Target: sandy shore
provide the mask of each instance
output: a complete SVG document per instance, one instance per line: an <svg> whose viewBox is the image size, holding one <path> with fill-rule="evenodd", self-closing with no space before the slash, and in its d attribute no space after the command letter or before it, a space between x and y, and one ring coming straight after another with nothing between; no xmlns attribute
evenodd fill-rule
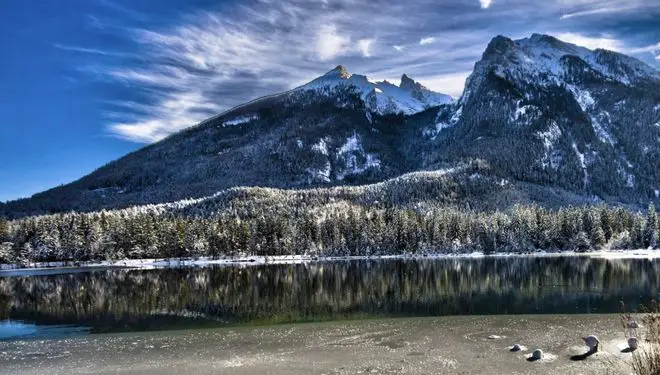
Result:
<svg viewBox="0 0 660 375"><path fill-rule="evenodd" d="M0 374L275 374L631 374L628 364L632 354L620 352L627 345L617 315L512 315L508 316L473 316L353 321L259 327L240 327L216 329L83 336L58 340L0 342ZM601 338L601 352L582 360L572 360L571 356L582 354L587 350L579 337L594 333ZM540 348L547 354L544 360L531 362L526 359L534 348ZM522 344L528 349L514 354L508 350L513 343Z"/></svg>

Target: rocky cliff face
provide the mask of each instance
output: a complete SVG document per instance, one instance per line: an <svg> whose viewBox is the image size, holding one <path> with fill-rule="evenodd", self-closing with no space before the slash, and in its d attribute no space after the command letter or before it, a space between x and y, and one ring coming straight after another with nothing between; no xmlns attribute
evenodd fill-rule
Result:
<svg viewBox="0 0 660 375"><path fill-rule="evenodd" d="M534 34L529 38L516 41L500 36L493 39L467 81L464 94L451 111L440 112L433 129L448 129L435 135L441 145L437 156L447 159L482 157L517 179L555 185L604 198L619 197L655 198L660 185L660 76L656 70L628 56L605 50L590 50L563 42L550 36Z"/></svg>

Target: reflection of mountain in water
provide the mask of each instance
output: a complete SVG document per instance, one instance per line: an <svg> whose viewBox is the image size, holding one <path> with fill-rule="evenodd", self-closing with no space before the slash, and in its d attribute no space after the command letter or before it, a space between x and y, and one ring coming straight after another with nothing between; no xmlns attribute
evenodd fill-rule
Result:
<svg viewBox="0 0 660 375"><path fill-rule="evenodd" d="M644 260L609 260L574 257L530 258L514 257L509 258L423 260L380 260L268 266L145 270L117 270L72 274L0 278L0 318L31 319L41 324L73 323L91 326L97 331L165 328L190 324L265 323L346 318L365 316L418 316L455 314L559 313L617 312L621 299L632 305L650 300L657 294L660 281L658 261Z"/></svg>

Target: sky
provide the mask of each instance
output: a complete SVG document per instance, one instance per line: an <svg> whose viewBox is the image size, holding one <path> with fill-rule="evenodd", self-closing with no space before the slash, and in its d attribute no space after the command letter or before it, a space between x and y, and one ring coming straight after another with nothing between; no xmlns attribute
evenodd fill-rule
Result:
<svg viewBox="0 0 660 375"><path fill-rule="evenodd" d="M110 161L250 99L296 87L341 64L352 73L366 74L371 79L398 82L403 72L432 89L457 97L461 94L465 80L491 38L499 34L518 39L542 32L588 48L604 48L632 55L660 70L660 3L656 0L601 1L587 0L409 0L405 1L299 0L212 1L208 0L50 0L46 1L0 0L0 201L14 200L79 178Z"/></svg>

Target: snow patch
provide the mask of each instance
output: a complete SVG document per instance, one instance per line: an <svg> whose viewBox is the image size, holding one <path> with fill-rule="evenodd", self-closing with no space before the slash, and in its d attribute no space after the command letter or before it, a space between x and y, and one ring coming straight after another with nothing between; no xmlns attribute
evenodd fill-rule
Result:
<svg viewBox="0 0 660 375"><path fill-rule="evenodd" d="M312 145L312 150L313 150L327 156L329 154L328 152L328 148L326 140L322 138L322 140L321 138L317 144Z"/></svg>
<svg viewBox="0 0 660 375"><path fill-rule="evenodd" d="M555 169L557 168L561 162L561 155L554 150L554 146L556 141L560 138L562 134L561 130L557 124L554 121L547 130L543 132L537 132L536 134L542 141L545 149L545 153L541 161L542 167L546 168L549 166Z"/></svg>
<svg viewBox="0 0 660 375"><path fill-rule="evenodd" d="M300 149L302 149L304 145L303 146L303 142L299 139L297 140L296 141L297 147Z"/></svg>
<svg viewBox="0 0 660 375"><path fill-rule="evenodd" d="M573 94L575 99L578 103L583 112L587 112L590 108L594 106L595 102L590 92L586 90L583 90L576 86L572 85L566 85Z"/></svg>
<svg viewBox="0 0 660 375"><path fill-rule="evenodd" d="M519 120L521 116L525 116L529 110L535 109L537 107L530 105L525 105L521 107L517 107L515 112L514 114L514 118L515 120Z"/></svg>
<svg viewBox="0 0 660 375"><path fill-rule="evenodd" d="M370 168L380 168L381 163L377 155L369 153L365 153L358 136L356 132L350 137L346 141L338 150L338 158L343 158L345 161L345 170L337 174L337 180L343 180L347 175L358 174L363 172ZM358 157L364 158L364 162L361 161Z"/></svg>
<svg viewBox="0 0 660 375"><path fill-rule="evenodd" d="M310 182L318 181L327 182L331 181L330 175L331 177L331 165L330 161L326 161L325 165L323 169L309 168L308 167L307 171L310 175L311 180Z"/></svg>
<svg viewBox="0 0 660 375"><path fill-rule="evenodd" d="M80 267L104 269L117 268L152 269L190 267L206 267L214 265L220 266L247 267L269 265L297 264L378 259L466 259L497 258L547 258L572 256L608 259L660 259L660 254L657 250L641 249L633 250L604 250L584 253L571 251L554 252L510 253L485 254L480 252L454 254L450 253L433 252L429 254L413 254L409 253L393 255L367 256L327 256L297 255L243 256L213 258L207 257L193 258L171 258L106 261L98 262L80 262L80 266L64 268L68 265L64 262L52 262L32 263L26 268L18 268L14 265L0 264L0 271L3 276L17 274L21 275L32 274L38 274L46 268L51 268L52 273L59 274L66 274Z"/></svg>
<svg viewBox="0 0 660 375"><path fill-rule="evenodd" d="M572 147L577 157L580 164L580 166L583 172L583 186L585 189L588 184L589 180L589 175L587 169L587 165L585 159L585 155L579 151L579 150L575 142L572 142Z"/></svg>
<svg viewBox="0 0 660 375"><path fill-rule="evenodd" d="M227 121L223 122L222 126L234 126L244 124L259 119L259 115L245 115L243 116L239 116Z"/></svg>
<svg viewBox="0 0 660 375"><path fill-rule="evenodd" d="M598 118L594 116L590 116L592 126L597 135L602 142L607 143L614 146L616 142L611 134L601 123ZM602 119L605 120L609 123L609 113L604 111L598 116Z"/></svg>
<svg viewBox="0 0 660 375"><path fill-rule="evenodd" d="M431 140L435 140L438 134L443 130L451 127L454 125L447 123L443 122L440 122L436 123L434 128L428 128L424 129L423 134L425 136L430 137Z"/></svg>
<svg viewBox="0 0 660 375"><path fill-rule="evenodd" d="M627 103L626 99L618 101L614 104L614 106L617 110L621 110Z"/></svg>
<svg viewBox="0 0 660 375"><path fill-rule="evenodd" d="M459 121L462 115L463 106L460 106L452 116L450 119L450 124L454 125L455 124Z"/></svg>
<svg viewBox="0 0 660 375"><path fill-rule="evenodd" d="M343 144L339 150L339 154L344 154L353 151L360 151L361 149L361 145L359 140L357 134L354 133L353 136L349 137L344 145Z"/></svg>

